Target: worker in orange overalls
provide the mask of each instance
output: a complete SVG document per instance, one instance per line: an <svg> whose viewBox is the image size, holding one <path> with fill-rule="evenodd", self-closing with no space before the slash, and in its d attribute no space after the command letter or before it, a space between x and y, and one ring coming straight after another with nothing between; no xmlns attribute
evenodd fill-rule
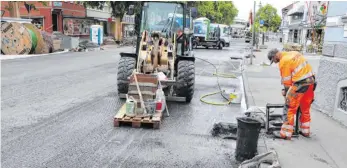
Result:
<svg viewBox="0 0 347 168"><path fill-rule="evenodd" d="M299 106L301 110L300 123L300 134L306 137L310 137L310 110L311 104L314 99L314 91L316 86L315 77L310 64L309 65L304 56L300 53L295 51L289 52L281 52L276 49L271 49L268 54L268 59L272 62L279 63L279 67L281 78L282 78L281 83L284 85L284 89L282 91L282 95L286 97L285 109L287 109L287 117L284 118L284 122L281 128L281 131L275 131L274 133L275 137L285 139L291 139L294 129L294 117L296 113Z"/></svg>

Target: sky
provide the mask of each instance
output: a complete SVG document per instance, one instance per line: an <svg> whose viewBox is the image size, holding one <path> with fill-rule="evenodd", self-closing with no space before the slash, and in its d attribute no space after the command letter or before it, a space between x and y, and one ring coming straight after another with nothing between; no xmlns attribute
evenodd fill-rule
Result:
<svg viewBox="0 0 347 168"><path fill-rule="evenodd" d="M254 2L253 0L236 0L234 1L233 2L235 6L236 6L239 11L237 18L241 19L248 20L250 10L254 11L253 10ZM267 5L265 4L270 4L277 9L277 12L279 16L283 16L281 14L281 9L287 6L293 2L294 1L288 0L261 0L262 6ZM256 3L256 11L257 9L259 4L259 0L257 0Z"/></svg>

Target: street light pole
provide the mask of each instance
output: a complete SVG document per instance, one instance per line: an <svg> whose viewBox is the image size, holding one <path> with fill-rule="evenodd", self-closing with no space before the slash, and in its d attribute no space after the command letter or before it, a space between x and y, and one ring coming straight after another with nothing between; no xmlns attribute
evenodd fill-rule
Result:
<svg viewBox="0 0 347 168"><path fill-rule="evenodd" d="M254 27L255 23L255 15L256 1L254 1L254 5L252 17L252 44L251 49L250 62L251 66L253 62L253 49L255 42L255 25Z"/></svg>

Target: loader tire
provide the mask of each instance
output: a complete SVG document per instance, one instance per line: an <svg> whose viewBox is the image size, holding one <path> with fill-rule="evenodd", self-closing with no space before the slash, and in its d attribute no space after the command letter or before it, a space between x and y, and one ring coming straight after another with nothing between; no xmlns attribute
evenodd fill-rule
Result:
<svg viewBox="0 0 347 168"><path fill-rule="evenodd" d="M128 93L129 80L128 77L130 77L132 73L135 68L135 65L136 59L131 57L121 57L119 62L118 69L117 78L118 94L124 94Z"/></svg>
<svg viewBox="0 0 347 168"><path fill-rule="evenodd" d="M191 102L194 93L195 75L195 66L193 61L183 60L182 60L178 62L177 69L177 81L175 89L177 96L182 97L186 97L186 101L187 103Z"/></svg>

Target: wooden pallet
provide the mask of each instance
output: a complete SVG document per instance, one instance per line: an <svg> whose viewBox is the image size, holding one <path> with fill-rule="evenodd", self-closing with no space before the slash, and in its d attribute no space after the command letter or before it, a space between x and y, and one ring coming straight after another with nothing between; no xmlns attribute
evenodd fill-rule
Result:
<svg viewBox="0 0 347 168"><path fill-rule="evenodd" d="M128 116L125 114L126 110L126 105L124 104L118 112L114 118L114 127L119 127L122 125L127 125L132 124L130 125L134 128L138 128L142 127L146 125L150 126L154 129L159 129L161 124L162 115L162 111L158 111L152 116L138 116L132 117Z"/></svg>

